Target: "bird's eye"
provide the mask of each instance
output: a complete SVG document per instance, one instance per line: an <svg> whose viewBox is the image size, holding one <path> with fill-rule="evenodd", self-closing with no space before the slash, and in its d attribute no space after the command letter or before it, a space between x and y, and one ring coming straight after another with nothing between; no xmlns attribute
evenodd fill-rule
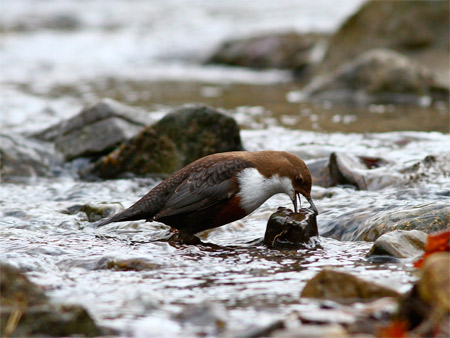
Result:
<svg viewBox="0 0 450 338"><path fill-rule="evenodd" d="M301 176L297 176L299 177L296 177L296 183L299 184L303 184L303 178Z"/></svg>

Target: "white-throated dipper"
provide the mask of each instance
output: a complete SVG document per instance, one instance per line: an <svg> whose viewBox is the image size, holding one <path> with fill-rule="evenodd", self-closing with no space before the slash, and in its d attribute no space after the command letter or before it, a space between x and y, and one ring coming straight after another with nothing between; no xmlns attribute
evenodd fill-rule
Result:
<svg viewBox="0 0 450 338"><path fill-rule="evenodd" d="M130 207L108 219L101 221L96 225L100 226L113 222L129 221L142 219L161 222L179 230L183 235L190 235L235 221L249 215L273 195L280 193L285 193L290 197L293 203L295 213L297 209L297 200L302 194L309 202L316 215L318 212L310 196L312 182L311 175L305 163L297 156L287 152L279 151L261 151L255 152L237 151L210 155L199 159L186 166L167 178Z"/></svg>

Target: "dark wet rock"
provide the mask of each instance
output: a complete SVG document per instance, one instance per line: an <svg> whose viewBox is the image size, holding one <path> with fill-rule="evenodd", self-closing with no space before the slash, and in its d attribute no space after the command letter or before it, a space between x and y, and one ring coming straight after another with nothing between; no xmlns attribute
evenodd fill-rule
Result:
<svg viewBox="0 0 450 338"><path fill-rule="evenodd" d="M396 319L406 324L408 329L414 336L425 337L446 337L449 331L447 324L450 312L450 254L446 252L442 252L433 254L427 258L421 272L420 278L410 291L400 300L398 313Z"/></svg>
<svg viewBox="0 0 450 338"><path fill-rule="evenodd" d="M287 33L281 34L274 34L227 41L221 45L218 49L207 61L209 63L216 63L236 66L256 68L272 68L291 69L297 71L303 71L311 62L311 55L316 43L320 38L316 35L309 34Z"/></svg>
<svg viewBox="0 0 450 338"><path fill-rule="evenodd" d="M358 103L401 103L422 104L424 97L430 97L435 99L448 100L449 91L447 87L439 83L434 75L429 69L401 54L387 49L376 49L368 51L345 63L329 76L316 77L302 92L305 97L323 100Z"/></svg>
<svg viewBox="0 0 450 338"><path fill-rule="evenodd" d="M311 243L312 237L316 237L319 235L316 221L316 216L312 210L301 208L297 214L286 208L280 207L275 213L271 215L268 221L264 238L264 242L269 248L280 249L295 250L306 246Z"/></svg>
<svg viewBox="0 0 450 338"><path fill-rule="evenodd" d="M426 65L441 75L443 81L448 82L449 65L448 60L449 40L449 22L448 18L449 8L449 1L369 1L363 5L359 11L349 18L331 38L328 49L321 67L323 72L328 72L360 54L374 48L390 48L407 55Z"/></svg>
<svg viewBox="0 0 450 338"><path fill-rule="evenodd" d="M64 154L66 160L70 160L81 157L99 157L107 153L122 142L129 139L139 133L147 123L145 114L133 108L110 99L104 99L94 104L86 107L80 113L73 117L33 135L34 137L54 143L57 150Z"/></svg>
<svg viewBox="0 0 450 338"><path fill-rule="evenodd" d="M62 164L62 156L55 150L53 145L42 141L31 139L15 133L2 133L0 136L0 173L3 178L18 176L28 177L39 176L54 176L53 169Z"/></svg>
<svg viewBox="0 0 450 338"><path fill-rule="evenodd" d="M122 204L118 203L89 203L79 206L75 206L68 210L72 212L72 214L78 212L84 212L88 218L89 222L95 222L100 220L111 216L125 209Z"/></svg>
<svg viewBox="0 0 450 338"><path fill-rule="evenodd" d="M145 258L132 258L126 259L112 258L106 257L108 258L103 258L98 261L95 267L96 270L102 270L107 269L105 270L126 271L139 271L154 270L160 267L159 265Z"/></svg>
<svg viewBox="0 0 450 338"><path fill-rule="evenodd" d="M219 111L203 105L186 105L168 114L154 125L147 127L138 135L129 141L122 144L119 148L100 160L90 169L90 173L103 178L113 178L125 173L132 173L136 175L147 175L153 173L161 173L170 174L197 159L213 153L242 150L239 128L235 120Z"/></svg>
<svg viewBox="0 0 450 338"><path fill-rule="evenodd" d="M61 336L83 335L86 336L98 336L102 334L102 330L98 328L85 309L77 305L58 305L49 303L48 299L40 288L31 282L17 269L7 264L0 264L1 273L0 275L1 305L0 313L1 321L1 332L4 337L48 336L52 337Z"/></svg>
<svg viewBox="0 0 450 338"><path fill-rule="evenodd" d="M361 223L351 236L345 236L341 239L348 240L357 240L374 241L382 235L395 230L419 230L427 233L431 233L450 228L450 206L447 202L443 203L436 202L435 204L419 206L407 209L397 210L389 210L372 216Z"/></svg>
<svg viewBox="0 0 450 338"><path fill-rule="evenodd" d="M424 253L424 250L427 239L427 234L421 231L415 230L406 231L402 230L397 230L385 234L377 238L369 252L367 257L380 256L388 256L398 258L412 258Z"/></svg>
<svg viewBox="0 0 450 338"><path fill-rule="evenodd" d="M398 292L388 288L359 278L347 273L328 269L324 269L311 279L307 283L301 293L301 297L310 298L328 299L346 303L349 303L359 301L368 301L384 297L397 297L399 296Z"/></svg>

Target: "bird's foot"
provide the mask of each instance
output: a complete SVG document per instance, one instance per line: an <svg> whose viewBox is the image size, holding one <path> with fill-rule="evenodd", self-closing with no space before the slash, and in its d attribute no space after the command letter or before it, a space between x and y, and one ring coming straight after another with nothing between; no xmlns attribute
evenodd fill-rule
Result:
<svg viewBox="0 0 450 338"><path fill-rule="evenodd" d="M178 232L176 233L170 237L169 242L171 244L177 244L192 245L196 245L203 244L201 240L197 236L183 233L182 232Z"/></svg>

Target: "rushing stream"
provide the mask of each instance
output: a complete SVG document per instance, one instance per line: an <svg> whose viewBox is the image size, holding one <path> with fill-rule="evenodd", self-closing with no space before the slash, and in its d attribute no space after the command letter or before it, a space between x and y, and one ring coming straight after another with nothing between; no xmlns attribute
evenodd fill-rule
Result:
<svg viewBox="0 0 450 338"><path fill-rule="evenodd" d="M149 111L149 118L156 121L170 108L183 103L198 101L226 109L242 125L241 137L246 150L274 149L290 151L309 161L327 157L334 151L382 158L390 163L379 172L390 184L377 181L373 189L357 190L352 186L313 187L312 196L320 212L317 220L321 236L319 248L294 251L271 250L262 245L267 218L280 206L292 207L286 196L275 196L247 218L201 235L202 241L209 244L200 246L172 244L160 239L166 237L169 228L161 224L138 222L115 223L96 229L83 212L71 212L77 205L118 202L128 207L160 181L153 178L135 178L90 182L79 180L70 165L59 169L58 178L15 178L2 182L0 193L0 259L20 268L34 282L42 286L55 302L82 304L100 325L115 329L123 336L184 337L198 335L245 335L295 313L313 313L320 308L316 302L300 299L299 294L306 282L325 266L332 266L405 292L415 279L411 261L380 263L368 261L365 256L373 243L351 240L353 230L340 221L368 210L374 213L401 206L413 207L448 202L450 187L450 135L441 133L448 131L448 106L441 104L415 108L375 105L364 108L289 102L289 93L298 88L285 71L256 71L199 65L198 61L223 39L235 35L271 30L334 30L344 18L358 7L360 1L346 1L344 7L330 10L326 1L312 1L296 7L297 1L281 1L277 10L268 18L272 1L261 1L253 5L241 6L241 1L207 2L202 6L188 6L188 13L183 12L177 1L153 2L148 6L146 1L110 1L107 9L100 0L90 2L64 1L53 2L17 0L2 5L11 14L5 18L2 29L6 32L2 47L2 130L25 132L41 129L76 113L85 104L107 96ZM400 172L431 155L436 156L436 163L407 177ZM53 15L65 16L73 25L70 29L58 30L50 19ZM419 130L411 133L397 130ZM180 22L173 26L166 21Z"/></svg>

